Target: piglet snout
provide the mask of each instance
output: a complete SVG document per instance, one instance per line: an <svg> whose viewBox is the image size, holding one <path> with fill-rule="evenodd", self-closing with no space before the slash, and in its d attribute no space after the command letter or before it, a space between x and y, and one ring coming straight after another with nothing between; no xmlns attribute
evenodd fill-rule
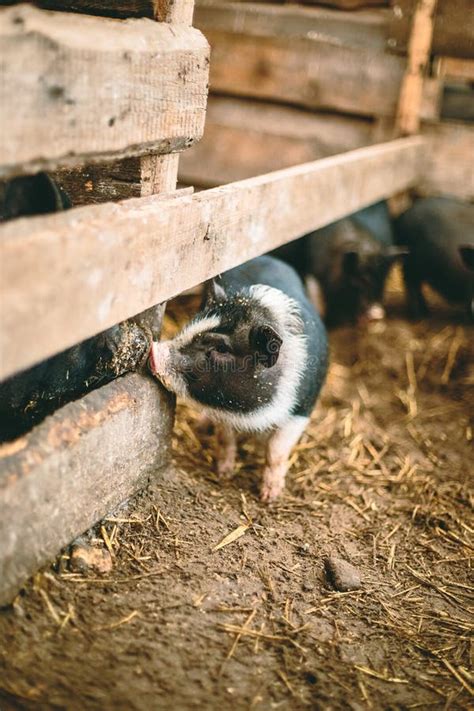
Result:
<svg viewBox="0 0 474 711"><path fill-rule="evenodd" d="M165 341L163 342L152 342L149 358L149 367L152 373L160 378L166 375L169 369L170 357L170 349L169 342Z"/></svg>
<svg viewBox="0 0 474 711"><path fill-rule="evenodd" d="M383 306L379 303L372 303L368 308L366 312L365 316L368 321L376 321L381 320L385 318L385 310Z"/></svg>

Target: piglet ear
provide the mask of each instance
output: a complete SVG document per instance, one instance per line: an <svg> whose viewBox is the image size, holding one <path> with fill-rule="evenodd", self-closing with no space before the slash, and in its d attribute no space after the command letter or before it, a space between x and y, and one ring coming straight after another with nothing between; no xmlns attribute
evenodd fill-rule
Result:
<svg viewBox="0 0 474 711"><path fill-rule="evenodd" d="M459 248L459 252L462 260L465 266L470 270L474 270L474 245L464 245Z"/></svg>
<svg viewBox="0 0 474 711"><path fill-rule="evenodd" d="M359 256L358 252L354 251L346 251L343 255L343 270L346 275L350 275L354 274L357 270L359 263Z"/></svg>
<svg viewBox="0 0 474 711"><path fill-rule="evenodd" d="M222 301L226 299L226 293L222 285L215 279L210 279L205 283L204 288L204 303L206 306L216 301Z"/></svg>
<svg viewBox="0 0 474 711"><path fill-rule="evenodd" d="M266 324L253 327L250 334L250 343L252 348L257 354L258 362L269 368L275 365L278 359L282 343L282 339L272 326Z"/></svg>

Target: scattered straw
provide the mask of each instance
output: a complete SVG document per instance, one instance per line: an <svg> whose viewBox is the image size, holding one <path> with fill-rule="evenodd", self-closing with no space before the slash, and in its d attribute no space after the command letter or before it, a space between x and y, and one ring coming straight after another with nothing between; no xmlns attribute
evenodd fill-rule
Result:
<svg viewBox="0 0 474 711"><path fill-rule="evenodd" d="M114 629L118 627L128 623L140 614L138 610L135 610L125 617L113 623L105 625L102 625L94 627L94 631L99 631L109 629Z"/></svg>
<svg viewBox="0 0 474 711"><path fill-rule="evenodd" d="M234 542L244 535L247 531L249 527L249 524L242 524L225 536L217 545L212 548L212 552L215 552L230 544Z"/></svg>
<svg viewBox="0 0 474 711"><path fill-rule="evenodd" d="M390 677L385 674L380 673L368 668L358 665L354 665L356 669L363 673L367 675L381 680L386 682L393 683L404 684L408 684L409 682L408 680L395 677Z"/></svg>

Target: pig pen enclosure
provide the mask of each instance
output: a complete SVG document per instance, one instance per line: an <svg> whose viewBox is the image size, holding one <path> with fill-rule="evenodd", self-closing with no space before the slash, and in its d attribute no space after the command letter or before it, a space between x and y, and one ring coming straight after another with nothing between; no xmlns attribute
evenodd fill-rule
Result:
<svg viewBox="0 0 474 711"><path fill-rule="evenodd" d="M473 552L472 480L473 328L463 312L430 292L431 316L415 324L407 319L400 272L395 268L387 285L385 321L330 330L330 372L311 422L293 453L286 491L270 508L257 500L263 452L253 438L241 438L235 476L222 480L214 471L215 436L201 427L197 411L173 399L147 372L143 348L129 353L107 382L64 405L31 428L0 446L0 709L160 709L164 708L467 709L472 704ZM470 0L331 1L306 5L191 0L123 2L40 0L33 5L10 3L0 11L1 107L0 178L5 181L46 170L69 194L74 208L54 214L10 219L0 226L1 379L5 380L37 363L119 324L121 336L137 328L145 341L174 333L199 307L199 296L182 293L223 271L380 200L390 198L393 215L417 195L449 195L471 203L474 197L473 144L474 19ZM351 563L352 589L344 591L328 570L335 556Z"/></svg>

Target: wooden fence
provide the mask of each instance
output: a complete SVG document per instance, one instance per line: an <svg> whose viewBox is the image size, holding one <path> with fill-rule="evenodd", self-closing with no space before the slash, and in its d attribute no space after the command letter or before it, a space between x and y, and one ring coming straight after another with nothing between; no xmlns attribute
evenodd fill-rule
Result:
<svg viewBox="0 0 474 711"><path fill-rule="evenodd" d="M9 108L1 116L0 173L3 177L33 172L41 168L62 169L100 163L106 175L112 161L126 157L136 174L131 183L140 185L138 197L115 203L78 207L63 213L15 220L0 226L1 304L0 378L6 377L239 263L416 183L423 177L424 138L404 138L281 170L195 194L188 190L172 192L176 187L177 154L198 140L203 130L208 82L209 46L199 31L187 26L191 16L189 1L114 3L58 1L37 3L64 11L60 13L17 4L0 12L1 103ZM173 412L172 398L146 374L130 374L62 408L25 436L0 448L0 604L9 602L27 576L82 532L168 466ZM306 61L304 46L296 50L281 42L277 53L282 62ZM69 10L103 13L111 17L71 15ZM399 60L389 62L398 83ZM352 107L350 91L343 100Z"/></svg>

